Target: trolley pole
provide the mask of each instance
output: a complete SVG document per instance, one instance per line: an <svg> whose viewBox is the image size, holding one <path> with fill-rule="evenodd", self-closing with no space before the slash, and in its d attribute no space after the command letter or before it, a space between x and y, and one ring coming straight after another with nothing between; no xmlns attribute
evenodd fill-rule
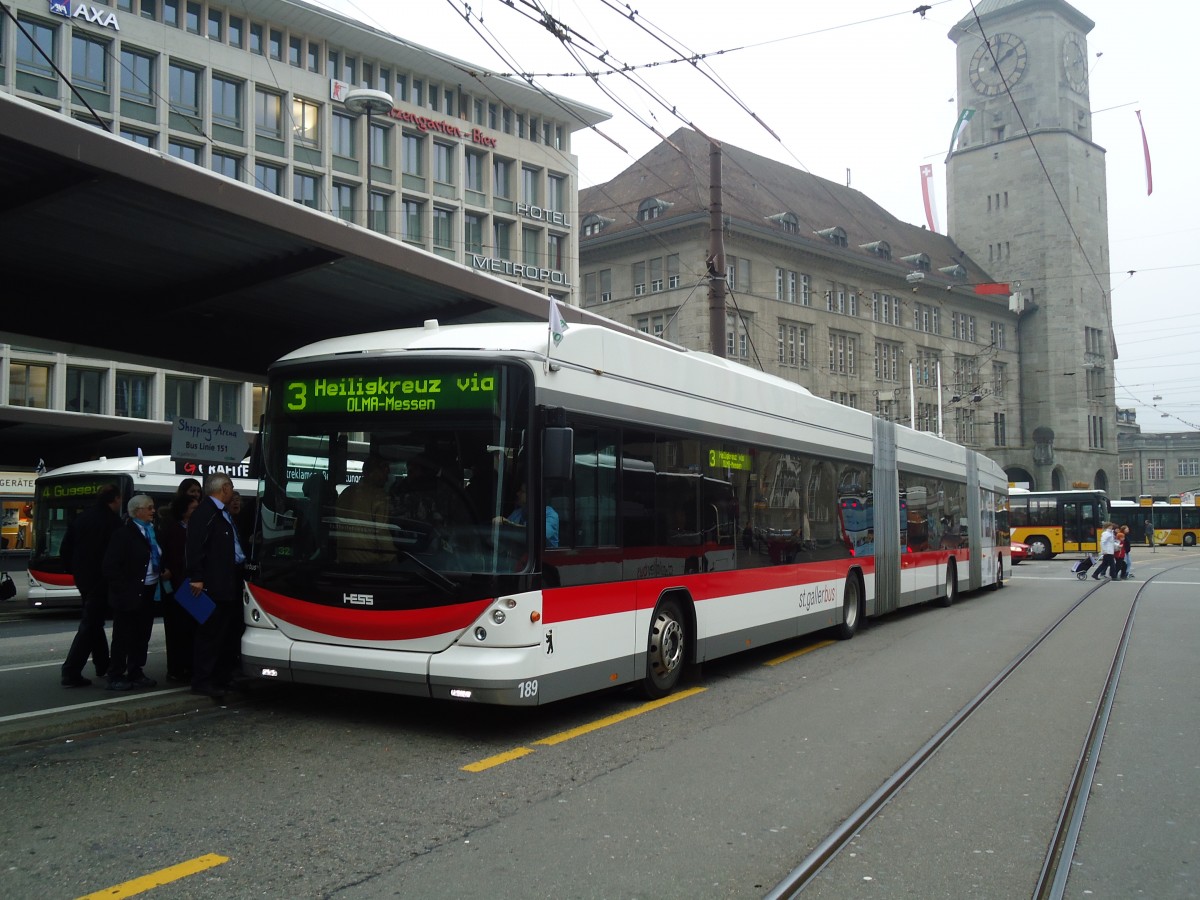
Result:
<svg viewBox="0 0 1200 900"><path fill-rule="evenodd" d="M710 138L710 251L707 263L709 282L710 320L710 335L711 353L720 358L726 358L725 330L726 326L726 266L723 242L722 185L722 153L720 144Z"/></svg>

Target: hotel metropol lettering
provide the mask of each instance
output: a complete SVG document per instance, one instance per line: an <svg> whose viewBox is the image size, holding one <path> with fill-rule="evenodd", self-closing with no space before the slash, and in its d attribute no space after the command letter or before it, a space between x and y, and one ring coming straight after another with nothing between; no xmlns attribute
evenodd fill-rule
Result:
<svg viewBox="0 0 1200 900"><path fill-rule="evenodd" d="M528 204L518 203L516 207L517 214L528 219L570 229L571 223L567 216L563 213Z"/></svg>
<svg viewBox="0 0 1200 900"><path fill-rule="evenodd" d="M471 253L470 258L472 267L479 270L542 282L569 288L573 286L564 272L536 266L523 264L504 259L483 256Z"/></svg>
<svg viewBox="0 0 1200 900"><path fill-rule="evenodd" d="M472 268L499 274L566 287L573 287L566 274L562 271L519 263L504 259L489 257L470 253ZM518 215L531 220L567 228L572 227L569 220L564 213L526 204L517 204L516 208Z"/></svg>

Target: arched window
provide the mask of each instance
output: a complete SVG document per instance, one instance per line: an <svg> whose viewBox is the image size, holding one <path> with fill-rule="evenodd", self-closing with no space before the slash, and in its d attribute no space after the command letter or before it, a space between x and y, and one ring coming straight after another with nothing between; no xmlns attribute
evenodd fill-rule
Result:
<svg viewBox="0 0 1200 900"><path fill-rule="evenodd" d="M665 210L674 205L670 202L653 197L642 201L639 207L637 217L638 221L646 221L660 217Z"/></svg>
<svg viewBox="0 0 1200 900"><path fill-rule="evenodd" d="M913 266L916 270L923 272L931 272L931 261L929 256L923 252L902 257L903 261L908 263Z"/></svg>
<svg viewBox="0 0 1200 900"><path fill-rule="evenodd" d="M602 230L615 220L595 214L590 214L584 217L581 227L583 236L591 236L599 234Z"/></svg>
<svg viewBox="0 0 1200 900"><path fill-rule="evenodd" d="M798 218L794 213L788 212L784 212L766 217L769 221L775 222L784 231L791 234L798 234L799 230L799 222Z"/></svg>
<svg viewBox="0 0 1200 900"><path fill-rule="evenodd" d="M860 248L882 259L891 260L891 248L889 242L881 240L860 245Z"/></svg>
<svg viewBox="0 0 1200 900"><path fill-rule="evenodd" d="M815 233L821 236L834 245L844 248L848 246L847 232L841 226L834 226L834 227L818 230Z"/></svg>

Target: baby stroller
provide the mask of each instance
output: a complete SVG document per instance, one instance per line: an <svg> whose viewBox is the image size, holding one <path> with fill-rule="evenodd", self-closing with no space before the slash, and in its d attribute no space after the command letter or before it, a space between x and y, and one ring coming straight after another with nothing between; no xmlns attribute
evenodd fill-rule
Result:
<svg viewBox="0 0 1200 900"><path fill-rule="evenodd" d="M1086 579L1089 571L1095 564L1095 558L1089 553L1081 560L1077 562L1071 571L1076 575L1077 579L1082 580Z"/></svg>

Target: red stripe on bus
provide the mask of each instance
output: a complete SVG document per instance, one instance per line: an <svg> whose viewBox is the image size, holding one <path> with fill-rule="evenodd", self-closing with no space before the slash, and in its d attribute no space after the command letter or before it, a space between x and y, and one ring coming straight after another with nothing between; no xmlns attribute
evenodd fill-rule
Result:
<svg viewBox="0 0 1200 900"><path fill-rule="evenodd" d="M857 566L869 573L874 571L873 558L861 558L737 570L691 575L678 575L557 589L546 589L543 594L543 623L550 624L642 609L652 609L663 592L676 587L685 589L696 602L722 597L803 586L819 582L844 579L851 566Z"/></svg>
<svg viewBox="0 0 1200 900"><path fill-rule="evenodd" d="M51 573L31 568L28 573L41 583L58 587L75 587L75 581L72 575L65 573Z"/></svg>
<svg viewBox="0 0 1200 900"><path fill-rule="evenodd" d="M334 637L376 641L399 641L461 631L475 621L492 601L487 599L458 604L413 610L375 610L363 607L333 607L305 602L255 586L250 589L257 603L268 615L313 632Z"/></svg>
<svg viewBox="0 0 1200 900"><path fill-rule="evenodd" d="M845 579L851 567L859 567L866 575L875 573L874 557L864 557L689 575L678 575L543 590L542 621L547 625L576 620L653 608L662 592L678 587L686 590L696 602L723 597L806 586L815 583ZM255 586L251 588L254 598L268 615L322 635L360 640L399 641L457 632L469 627L493 602L491 598L454 605L415 610L385 611L361 607L332 607L310 603ZM905 553L901 557L905 568L923 568L945 563L951 556L966 564L969 555L966 548Z"/></svg>

